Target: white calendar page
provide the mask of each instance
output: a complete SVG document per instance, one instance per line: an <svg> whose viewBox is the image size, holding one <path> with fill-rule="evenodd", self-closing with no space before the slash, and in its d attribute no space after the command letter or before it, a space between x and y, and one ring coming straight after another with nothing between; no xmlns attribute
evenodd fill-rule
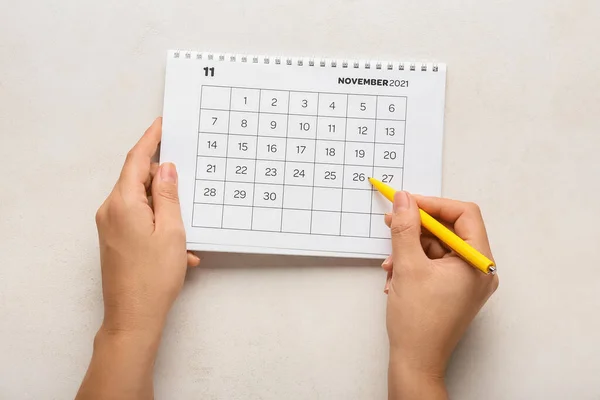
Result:
<svg viewBox="0 0 600 400"><path fill-rule="evenodd" d="M171 161L178 167L181 208L190 250L377 258L384 257L391 253L390 234L383 215L391 210L391 204L370 186L367 178L372 176L400 189L420 194L440 196L441 190L442 142L446 74L444 65L365 62L235 56L173 51L168 54L164 103L161 162Z"/></svg>

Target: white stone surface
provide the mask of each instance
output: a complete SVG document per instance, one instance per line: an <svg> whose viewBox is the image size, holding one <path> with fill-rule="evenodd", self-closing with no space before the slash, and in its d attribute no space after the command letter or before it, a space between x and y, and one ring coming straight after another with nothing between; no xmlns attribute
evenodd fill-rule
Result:
<svg viewBox="0 0 600 400"><path fill-rule="evenodd" d="M500 290L475 321L450 364L448 383L455 399L598 399L600 395L600 271L598 267L600 171L600 54L598 50L600 3L594 0L420 1L265 0L208 2L187 0L131 2L113 1L4 1L0 1L0 154L2 165L0 192L0 399L66 399L74 396L88 363L93 336L102 316L98 248L93 214L115 181L127 151L162 108L165 51L171 47L258 54L324 55L335 57L432 60L448 62L448 78L444 172L444 196L479 202L484 211L501 278ZM387 343L385 325L384 273L372 262L208 254L201 269L192 272L170 318L156 369L156 391L158 399L386 399Z"/></svg>

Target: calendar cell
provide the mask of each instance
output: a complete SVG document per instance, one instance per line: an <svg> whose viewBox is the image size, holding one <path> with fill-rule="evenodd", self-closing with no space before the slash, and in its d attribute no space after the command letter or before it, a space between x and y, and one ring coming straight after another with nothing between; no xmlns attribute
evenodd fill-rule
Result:
<svg viewBox="0 0 600 400"><path fill-rule="evenodd" d="M224 205L248 206L252 206L253 199L254 183L248 183L228 182L225 184Z"/></svg>
<svg viewBox="0 0 600 400"><path fill-rule="evenodd" d="M287 115L283 114L278 114L260 113L259 118L258 136L279 137L286 137L287 133L287 125L288 119Z"/></svg>
<svg viewBox="0 0 600 400"><path fill-rule="evenodd" d="M341 216L339 212L333 212L313 211L312 216L311 233L317 234L332 235L339 235L340 231L340 218Z"/></svg>
<svg viewBox="0 0 600 400"><path fill-rule="evenodd" d="M258 113L238 112L232 112L230 113L229 132L232 135L247 135L256 136L258 132Z"/></svg>
<svg viewBox="0 0 600 400"><path fill-rule="evenodd" d="M225 172L226 160L225 158L207 157L198 157L197 161L196 178L204 180L221 180L221 181L225 179Z"/></svg>
<svg viewBox="0 0 600 400"><path fill-rule="evenodd" d="M289 114L308 115L317 115L318 94L309 92L296 92L290 92Z"/></svg>
<svg viewBox="0 0 600 400"><path fill-rule="evenodd" d="M286 160L291 161L295 161L308 162L313 163L315 158L315 141L313 140L292 139L288 139L286 149Z"/></svg>
<svg viewBox="0 0 600 400"><path fill-rule="evenodd" d="M406 119L406 97L396 97L378 96L377 113L377 119L404 120Z"/></svg>
<svg viewBox="0 0 600 400"><path fill-rule="evenodd" d="M216 133L227 134L229 126L229 119L230 111L211 110L207 110L203 109L200 112L199 132Z"/></svg>
<svg viewBox="0 0 600 400"><path fill-rule="evenodd" d="M250 230L252 226L252 207L234 206L223 206L223 222L222 224L223 228L238 229Z"/></svg>
<svg viewBox="0 0 600 400"><path fill-rule="evenodd" d="M231 89L230 88L209 86L202 86L201 95L201 109L225 110L229 110Z"/></svg>
<svg viewBox="0 0 600 400"><path fill-rule="evenodd" d="M227 153L227 148L228 136L219 134L212 134L202 133L199 135L198 146L198 155L202 156L219 157L225 157Z"/></svg>
<svg viewBox="0 0 600 400"><path fill-rule="evenodd" d="M342 206L342 212L346 212L365 213L370 214L371 204L371 190L343 189Z"/></svg>
<svg viewBox="0 0 600 400"><path fill-rule="evenodd" d="M369 237L370 223L371 216L368 214L346 213L341 213L341 235L348 236Z"/></svg>
<svg viewBox="0 0 600 400"><path fill-rule="evenodd" d="M293 138L316 139L317 116L306 116L290 115L288 119L288 125L287 138Z"/></svg>
<svg viewBox="0 0 600 400"><path fill-rule="evenodd" d="M309 186L313 186L314 164L310 163L301 163L287 162L285 168L285 185Z"/></svg>
<svg viewBox="0 0 600 400"><path fill-rule="evenodd" d="M281 208L283 199L283 185L256 184L254 190L254 206L258 207L277 208Z"/></svg>
<svg viewBox="0 0 600 400"><path fill-rule="evenodd" d="M192 225L196 227L209 227L220 228L221 226L223 210L223 206L215 204L194 204L193 213L193 220Z"/></svg>
<svg viewBox="0 0 600 400"><path fill-rule="evenodd" d="M254 207L252 218L252 229L255 230L279 232L281 229L282 208L266 208Z"/></svg>
<svg viewBox="0 0 600 400"><path fill-rule="evenodd" d="M333 211L340 212L342 204L342 189L322 188L315 187L313 193L313 210L328 211Z"/></svg>
<svg viewBox="0 0 600 400"><path fill-rule="evenodd" d="M265 160L284 160L286 151L286 138L264 137L258 137L258 143L257 158Z"/></svg>
<svg viewBox="0 0 600 400"><path fill-rule="evenodd" d="M284 207L282 215L282 231L292 233L310 233L311 225L311 214L312 214L310 210L299 210L285 209Z"/></svg>
<svg viewBox="0 0 600 400"><path fill-rule="evenodd" d="M341 188L342 186L344 167L343 165L323 164L315 164L314 183L315 187L316 186L331 188Z"/></svg>
<svg viewBox="0 0 600 400"><path fill-rule="evenodd" d="M219 204L223 204L224 192L224 182L212 181L200 180L196 180L195 195L195 203Z"/></svg>
<svg viewBox="0 0 600 400"><path fill-rule="evenodd" d="M367 142L372 143L375 139L375 119L359 119L349 118L347 122L346 136L346 140L350 141L361 142Z"/></svg>
<svg viewBox="0 0 600 400"><path fill-rule="evenodd" d="M390 167L399 167L403 165L403 145L376 144L375 149L374 166Z"/></svg>
<svg viewBox="0 0 600 400"><path fill-rule="evenodd" d="M343 164L344 160L345 143L338 141L332 141L316 140L316 157L315 159L316 163L339 164Z"/></svg>
<svg viewBox="0 0 600 400"><path fill-rule="evenodd" d="M254 178L255 160L235 159L228 159L227 163L226 174L226 182L253 182Z"/></svg>
<svg viewBox="0 0 600 400"><path fill-rule="evenodd" d="M376 96L362 95L348 95L348 117L355 118L369 118L374 119L376 116Z"/></svg>
<svg viewBox="0 0 600 400"><path fill-rule="evenodd" d="M282 161L277 161L257 160L256 165L256 170L255 175L257 184L258 183L279 184L283 184L284 180L284 167L285 163Z"/></svg>
<svg viewBox="0 0 600 400"><path fill-rule="evenodd" d="M259 101L260 89L233 88L231 94L231 111L259 112Z"/></svg>
<svg viewBox="0 0 600 400"><path fill-rule="evenodd" d="M370 166L356 166L346 165L344 168L344 178L343 187L353 189L364 189L368 190L371 189L371 185L367 179L372 176L373 172L373 168Z"/></svg>
<svg viewBox="0 0 600 400"><path fill-rule="evenodd" d="M375 141L379 143L404 144L405 136L405 121L381 120L377 120L376 125L376 137Z"/></svg>
<svg viewBox="0 0 600 400"><path fill-rule="evenodd" d="M346 117L347 99L348 95L342 94L319 93L318 116Z"/></svg>
<svg viewBox="0 0 600 400"><path fill-rule="evenodd" d="M256 146L257 140L257 136L239 136L235 135L229 137L228 143L227 158L242 158L255 159L257 152Z"/></svg>
<svg viewBox="0 0 600 400"><path fill-rule="evenodd" d="M375 215L383 215L392 211L393 204L377 191L373 191L372 194L371 212Z"/></svg>
<svg viewBox="0 0 600 400"><path fill-rule="evenodd" d="M317 126L317 139L334 140L343 141L346 136L346 118L330 117L318 117Z"/></svg>
<svg viewBox="0 0 600 400"><path fill-rule="evenodd" d="M373 173L373 177L397 189L398 190L402 190L403 174L403 168L399 167L394 168L386 167L375 167Z"/></svg>
<svg viewBox="0 0 600 400"><path fill-rule="evenodd" d="M283 209L294 209L311 210L312 204L312 193L313 189L312 187L292 186L284 186L283 205Z"/></svg>
<svg viewBox="0 0 600 400"><path fill-rule="evenodd" d="M383 215L373 215L371 219L370 237L377 238L387 239L391 238L391 232L389 227L385 223Z"/></svg>
<svg viewBox="0 0 600 400"><path fill-rule="evenodd" d="M345 165L365 165L370 166L373 162L373 156L374 144L367 143L353 142L347 142L345 152Z"/></svg>
<svg viewBox="0 0 600 400"><path fill-rule="evenodd" d="M275 113L288 114L289 91L282 91L262 90L261 92L260 107L259 111L262 113Z"/></svg>

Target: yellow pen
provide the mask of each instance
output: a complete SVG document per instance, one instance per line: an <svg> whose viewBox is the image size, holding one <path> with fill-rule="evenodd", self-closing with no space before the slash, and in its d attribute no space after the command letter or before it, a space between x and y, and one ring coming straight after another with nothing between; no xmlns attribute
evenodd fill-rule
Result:
<svg viewBox="0 0 600 400"><path fill-rule="evenodd" d="M486 274L494 274L496 270L494 262L489 259L467 243L454 233L423 210L419 208L422 226L434 235L462 258L476 268ZM394 201L394 195L396 191L393 188L378 180L373 178L369 178L369 182L385 197L392 202Z"/></svg>

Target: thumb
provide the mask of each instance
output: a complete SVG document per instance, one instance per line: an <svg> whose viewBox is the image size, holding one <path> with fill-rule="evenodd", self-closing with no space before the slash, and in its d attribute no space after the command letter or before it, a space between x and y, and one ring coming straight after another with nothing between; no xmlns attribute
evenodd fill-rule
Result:
<svg viewBox="0 0 600 400"><path fill-rule="evenodd" d="M180 229L183 227L178 192L178 177L175 165L171 163L164 163L159 168L152 183L152 196L155 218L155 230L165 230Z"/></svg>
<svg viewBox="0 0 600 400"><path fill-rule="evenodd" d="M421 220L418 206L414 198L404 191L399 191L395 193L392 217L390 226L392 239L392 248L394 269L401 268L410 268L417 264L426 260L427 258L422 248L420 240L421 228Z"/></svg>

